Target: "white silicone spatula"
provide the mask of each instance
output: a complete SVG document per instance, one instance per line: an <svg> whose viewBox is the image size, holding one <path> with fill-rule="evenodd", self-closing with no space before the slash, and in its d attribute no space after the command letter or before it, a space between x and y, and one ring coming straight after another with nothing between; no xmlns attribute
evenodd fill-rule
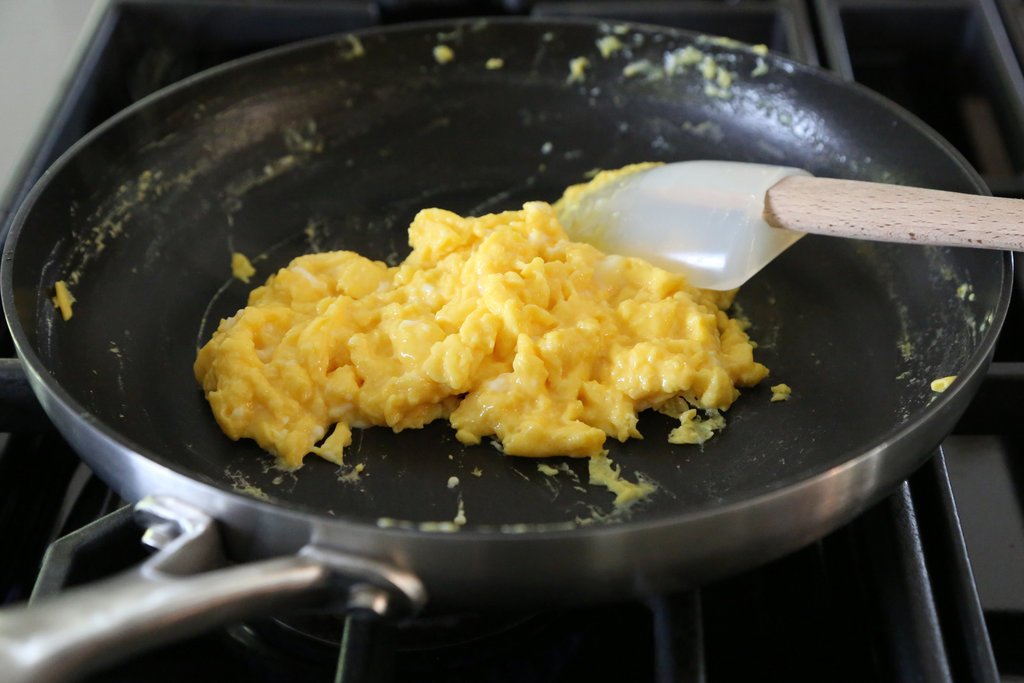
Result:
<svg viewBox="0 0 1024 683"><path fill-rule="evenodd" d="M685 274L691 283L702 288L724 290L738 287L806 233L881 241L1018 250L1024 249L1024 201L868 182L818 178L794 168L738 162L694 161L667 164L636 172L585 193L560 217L572 239L591 243L609 253L641 257L661 267Z"/></svg>

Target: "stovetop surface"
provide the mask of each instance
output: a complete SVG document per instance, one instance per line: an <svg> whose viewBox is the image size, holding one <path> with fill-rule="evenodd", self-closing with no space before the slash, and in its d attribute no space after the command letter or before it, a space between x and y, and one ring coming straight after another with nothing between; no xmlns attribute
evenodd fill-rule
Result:
<svg viewBox="0 0 1024 683"><path fill-rule="evenodd" d="M1024 674L1024 514L1021 507L1024 364L1024 312L1017 292L989 374L977 399L937 455L893 495L851 524L787 558L691 592L636 602L537 612L439 615L403 626L387 650L395 680L731 680L744 679L841 680L1011 680ZM58 154L97 123L150 92L212 65L294 40L400 21L481 14L575 15L670 25L761 44L873 87L923 118L956 146L982 174L995 194L1024 198L1024 81L1021 64L1024 7L1011 0L970 1L948 0L743 0L727 3L669 0L634 2L415 2L207 2L113 1L91 37L22 177L5 194L0 209L3 228L33 182ZM6 604L25 600L37 582L42 593L107 575L144 557L134 528L116 497L87 470L53 430L13 430L0 444L0 587ZM230 627L139 657L88 678L95 681L164 680L334 680L337 649L333 631L322 639L299 638L271 620ZM43 551L58 537L63 540L40 573Z"/></svg>

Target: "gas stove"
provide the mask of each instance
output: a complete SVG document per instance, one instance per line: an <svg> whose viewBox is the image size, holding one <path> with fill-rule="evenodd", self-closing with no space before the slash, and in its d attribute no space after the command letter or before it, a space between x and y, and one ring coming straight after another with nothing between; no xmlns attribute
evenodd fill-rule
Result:
<svg viewBox="0 0 1024 683"><path fill-rule="evenodd" d="M1017 291L989 374L971 408L933 458L882 503L817 543L772 563L691 591L635 601L545 611L426 613L395 628L348 629L340 618L312 614L235 624L147 653L88 677L88 681L252 680L538 681L621 680L637 681L830 680L1010 681L1024 675L1024 530L1022 453L1024 428L1024 311ZM72 72L21 173L0 202L0 229L5 234L14 211L43 170L69 145L108 116L170 83L227 60L289 42L386 23L469 15L584 16L673 26L759 44L875 88L917 114L953 143L981 173L995 194L1024 198L1024 22L1023 8L1011 0L784 0L596 2L464 1L308 2L111 1L92 26ZM79 461L27 395L14 390L11 344L5 338L0 372L0 528L0 587L4 605L34 599L117 572L146 557L129 509Z"/></svg>

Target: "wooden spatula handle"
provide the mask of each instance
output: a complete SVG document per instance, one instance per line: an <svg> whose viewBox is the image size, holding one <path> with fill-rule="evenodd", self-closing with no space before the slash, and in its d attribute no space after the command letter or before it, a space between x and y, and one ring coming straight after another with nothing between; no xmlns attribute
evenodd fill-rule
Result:
<svg viewBox="0 0 1024 683"><path fill-rule="evenodd" d="M764 218L770 225L810 233L881 241L993 248L1019 251L1024 250L1024 200L997 198L877 183L791 175L770 188L765 197Z"/></svg>

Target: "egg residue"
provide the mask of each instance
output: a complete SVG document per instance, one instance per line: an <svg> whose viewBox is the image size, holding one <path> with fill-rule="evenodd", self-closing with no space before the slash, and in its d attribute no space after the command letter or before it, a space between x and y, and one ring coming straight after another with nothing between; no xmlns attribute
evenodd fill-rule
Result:
<svg viewBox="0 0 1024 683"><path fill-rule="evenodd" d="M771 387L772 394L770 400L772 402L780 402L789 400L792 393L792 388L787 384L781 383Z"/></svg>
<svg viewBox="0 0 1024 683"><path fill-rule="evenodd" d="M256 271L251 262L245 255L239 252L234 252L231 256L231 269L233 277L245 283L249 283L252 276L255 275Z"/></svg>
<svg viewBox="0 0 1024 683"><path fill-rule="evenodd" d="M605 254L591 245L569 241L552 204L530 201L520 210L467 218L435 207L419 211L408 230L412 253L395 268L348 251L299 256L251 293L246 307L221 323L211 339L199 352L193 368L221 428L232 439L250 438L278 457L282 466L297 469L309 452L339 463L356 427L385 426L397 431L419 428L436 419L449 419L459 442L471 446L492 435L506 455L522 456L601 456L607 439L640 438L637 413L651 407L669 412L696 429L694 409L724 411L739 397L738 388L756 385L769 371L756 360L743 324L724 313L734 294L702 290L689 286L684 278L637 259Z"/></svg>
<svg viewBox="0 0 1024 683"><path fill-rule="evenodd" d="M52 299L54 307L58 309L63 320L67 321L71 319L73 315L73 305L76 300L70 291L64 280L58 280L54 286L54 295Z"/></svg>
<svg viewBox="0 0 1024 683"><path fill-rule="evenodd" d="M448 45L439 44L433 48L432 53L434 58L437 63L443 65L453 61L455 54L453 50Z"/></svg>

